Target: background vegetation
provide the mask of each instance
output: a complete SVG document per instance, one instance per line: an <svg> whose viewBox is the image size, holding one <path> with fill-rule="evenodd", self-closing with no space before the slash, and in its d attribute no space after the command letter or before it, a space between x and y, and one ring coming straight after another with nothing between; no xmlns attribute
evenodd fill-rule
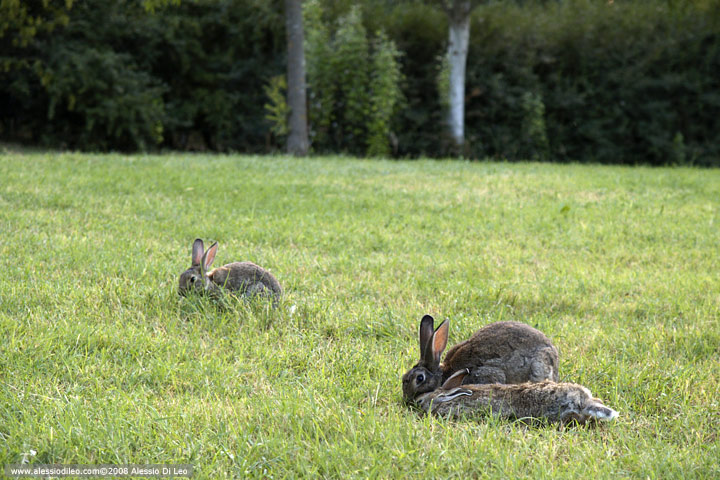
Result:
<svg viewBox="0 0 720 480"><path fill-rule="evenodd" d="M45 2L3 2L0 29L0 139L82 150L151 150L161 148L227 151L272 152L282 144L282 89L275 79L284 74L285 38L281 1L189 0L148 11L141 0L118 2L80 0ZM623 163L718 165L720 112L720 3L716 0L529 0L487 2L473 12L467 76L466 129L468 157ZM419 1L351 0L319 0L308 3L313 10L306 25L311 126L315 151L400 156L442 156L449 153L444 131L442 99L437 87L443 77L442 60L447 34L446 16L436 8ZM311 43L325 37L326 44Z"/></svg>
<svg viewBox="0 0 720 480"><path fill-rule="evenodd" d="M717 478L719 474L720 286L717 240L720 236L720 172L678 168L640 168L539 164L350 160L334 157L303 160L281 157L179 155L147 156L6 153L0 164L0 230L7 233L0 244L0 386L0 465L24 460L34 463L194 463L198 478L441 478L486 476L492 478ZM418 359L417 323L424 312L451 319L451 342L462 340L480 326L498 320L520 320L544 330L561 349L560 378L584 384L622 414L616 423L598 429L533 427L502 421L454 422L421 417L401 405L400 375ZM224 306L177 297L177 275L189 265L190 244L197 235L221 242L217 263L247 258L271 269L287 289L278 310L231 300Z"/></svg>

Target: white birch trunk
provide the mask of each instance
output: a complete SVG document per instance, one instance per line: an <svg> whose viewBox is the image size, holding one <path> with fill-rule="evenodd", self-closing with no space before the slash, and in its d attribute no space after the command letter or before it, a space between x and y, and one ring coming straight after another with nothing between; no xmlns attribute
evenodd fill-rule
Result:
<svg viewBox="0 0 720 480"><path fill-rule="evenodd" d="M464 116L465 80L470 30L470 22L471 2L467 0L454 0L449 16L449 43L448 47L449 77L449 115L448 122L451 135L456 147L462 147L464 143Z"/></svg>

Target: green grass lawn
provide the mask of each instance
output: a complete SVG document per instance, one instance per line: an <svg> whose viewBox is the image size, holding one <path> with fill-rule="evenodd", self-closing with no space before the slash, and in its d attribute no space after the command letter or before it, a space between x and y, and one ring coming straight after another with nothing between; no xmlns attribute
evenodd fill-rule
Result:
<svg viewBox="0 0 720 480"><path fill-rule="evenodd" d="M144 156L6 153L0 157L0 337L0 466L27 458L33 463L192 463L198 478L248 477L407 478L616 478L719 478L720 469L720 170L424 161L377 161L329 158L299 160L283 157L180 155ZM450 345L464 339L481 326L497 320L520 320L543 330L560 349L560 379L583 384L621 414L617 422L596 428L533 427L504 421L452 421L423 417L401 405L400 376L418 360L417 324L424 313L451 320ZM230 299L225 305L177 296L177 275L190 265L190 245L195 237L221 242L216 264L249 259L271 270L287 291L277 310Z"/></svg>

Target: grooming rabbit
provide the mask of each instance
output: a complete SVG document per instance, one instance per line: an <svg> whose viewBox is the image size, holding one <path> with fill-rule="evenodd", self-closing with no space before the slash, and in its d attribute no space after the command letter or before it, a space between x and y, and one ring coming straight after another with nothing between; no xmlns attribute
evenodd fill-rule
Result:
<svg viewBox="0 0 720 480"><path fill-rule="evenodd" d="M272 297L275 303L283 291L280 284L270 272L251 262L234 262L208 271L214 260L217 252L218 242L213 243L205 252L202 239L195 239L192 248L192 263L191 268L182 273L179 280L179 295L186 295L189 291L204 292L217 295L221 287L247 297L258 295Z"/></svg>
<svg viewBox="0 0 720 480"><path fill-rule="evenodd" d="M410 402L419 395L436 389L456 371L466 368L470 371L464 382L473 384L539 382L545 380L558 381L558 351L546 335L531 326L518 322L498 322L487 325L475 332L470 339L456 345L449 350L442 365L440 358L447 344L449 328L449 320L445 321L434 331L434 318L426 314L421 320L419 332L420 361L403 376L403 394L405 402Z"/></svg>
<svg viewBox="0 0 720 480"><path fill-rule="evenodd" d="M446 417L475 416L492 415L504 418L535 418L557 423L568 423L574 421L583 424L589 421L609 421L618 417L618 412L604 405L601 400L594 398L586 387L572 383L559 383L544 381L538 383L462 385L463 379L468 372L466 368L452 375L442 387L434 391L420 395L415 401L416 405L426 412Z"/></svg>

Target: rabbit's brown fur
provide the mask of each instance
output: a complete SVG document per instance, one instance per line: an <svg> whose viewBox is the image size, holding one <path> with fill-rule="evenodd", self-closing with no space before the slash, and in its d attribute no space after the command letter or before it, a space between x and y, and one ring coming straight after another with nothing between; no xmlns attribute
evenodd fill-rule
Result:
<svg viewBox="0 0 720 480"><path fill-rule="evenodd" d="M490 324L478 330L471 338L452 347L447 353L441 366L444 381L453 373L464 368L470 368L470 374L465 383L519 383L527 381L536 382L548 379L558 381L558 351L546 335L538 330L519 322L505 321ZM492 375L492 369L502 371L494 374L501 379L497 382L477 382L487 375ZM482 365L477 365L477 359L482 359Z"/></svg>
<svg viewBox="0 0 720 480"><path fill-rule="evenodd" d="M421 360L403 376L403 395L406 402L410 402L419 395L436 389L456 371L467 368L470 372L464 383L472 384L537 382L545 380L558 381L558 351L546 335L530 326L519 322L498 322L490 324L476 331L471 338L452 347L441 365L440 357L446 345L449 327L447 319L433 332L433 318L427 314L420 322L420 344Z"/></svg>
<svg viewBox="0 0 720 480"><path fill-rule="evenodd" d="M190 268L181 274L179 281L179 295L185 295L191 291L218 294L222 288L247 297L258 295L272 297L275 304L282 293L282 289L276 278L267 270L251 262L234 262L208 271L214 259L217 248L217 241L205 252L203 243L201 239L196 239L193 244L192 253L192 263Z"/></svg>
<svg viewBox="0 0 720 480"><path fill-rule="evenodd" d="M536 418L558 423L564 423L575 421L582 424L594 420L613 420L619 414L614 410L605 406L600 399L594 398L589 390L584 386L572 383L558 383L547 380L539 383L463 385L447 389L445 386L432 392L419 396L414 403L423 410L436 415L453 418L463 416L481 416L492 415L504 418Z"/></svg>
<svg viewBox="0 0 720 480"><path fill-rule="evenodd" d="M280 294L282 289L279 283L271 273L263 268L249 261L243 262L234 262L214 269L208 272L208 276L213 284L221 286L240 293L244 295L253 295L261 293L265 290L272 294Z"/></svg>

